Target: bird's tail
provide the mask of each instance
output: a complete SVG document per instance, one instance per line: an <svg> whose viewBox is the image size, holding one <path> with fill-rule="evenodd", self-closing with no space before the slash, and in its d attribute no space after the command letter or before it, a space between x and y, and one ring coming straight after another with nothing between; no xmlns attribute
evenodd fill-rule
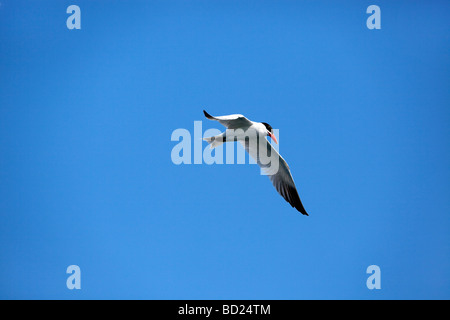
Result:
<svg viewBox="0 0 450 320"><path fill-rule="evenodd" d="M223 134L221 134L216 136L205 138L203 138L203 140L207 141L210 145L211 150L212 149L223 144L225 141Z"/></svg>

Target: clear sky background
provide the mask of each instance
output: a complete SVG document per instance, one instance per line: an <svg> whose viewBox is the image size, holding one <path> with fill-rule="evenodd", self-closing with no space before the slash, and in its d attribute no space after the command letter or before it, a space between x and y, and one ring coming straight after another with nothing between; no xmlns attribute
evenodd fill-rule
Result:
<svg viewBox="0 0 450 320"><path fill-rule="evenodd" d="M442 1L34 1L0 0L0 299L450 299L450 108L450 2ZM257 165L174 165L171 160L172 132L181 127L193 132L194 121L203 120L203 130L224 127L203 117L203 108L214 115L242 113L250 119L267 122L279 130L280 152L289 164L309 217L302 216L278 195L267 177L261 176ZM67 8L72 3L81 7L81 30L66 29ZM366 8L373 3L381 7L381 30L368 30ZM66 268L74 264L81 268L81 290L68 290ZM366 268L375 264L381 268L381 290L368 290Z"/></svg>

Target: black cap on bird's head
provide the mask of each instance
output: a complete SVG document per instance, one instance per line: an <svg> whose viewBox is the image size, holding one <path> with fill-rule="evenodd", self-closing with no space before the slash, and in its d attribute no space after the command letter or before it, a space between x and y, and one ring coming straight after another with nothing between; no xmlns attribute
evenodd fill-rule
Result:
<svg viewBox="0 0 450 320"><path fill-rule="evenodd" d="M273 141L278 144L277 140L274 135L273 133L273 129L268 123L262 122L262 123L266 128L268 132L267 135L270 136Z"/></svg>
<svg viewBox="0 0 450 320"><path fill-rule="evenodd" d="M268 131L272 133L273 132L273 128L267 123L263 122L262 123L266 128Z"/></svg>

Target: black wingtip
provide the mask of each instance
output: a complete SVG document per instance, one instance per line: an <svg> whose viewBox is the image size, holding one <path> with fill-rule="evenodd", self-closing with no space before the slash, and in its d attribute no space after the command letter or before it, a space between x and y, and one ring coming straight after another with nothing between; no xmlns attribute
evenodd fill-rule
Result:
<svg viewBox="0 0 450 320"><path fill-rule="evenodd" d="M293 205L298 211L304 215L309 216L309 215L306 211L306 210L303 205L297 193L297 200Z"/></svg>
<svg viewBox="0 0 450 320"><path fill-rule="evenodd" d="M214 119L214 117L212 116L204 110L203 110L205 117L209 119Z"/></svg>
<svg viewBox="0 0 450 320"><path fill-rule="evenodd" d="M303 207L301 204L301 208L297 208L296 206L296 208L299 212L306 216L310 216L309 215Z"/></svg>

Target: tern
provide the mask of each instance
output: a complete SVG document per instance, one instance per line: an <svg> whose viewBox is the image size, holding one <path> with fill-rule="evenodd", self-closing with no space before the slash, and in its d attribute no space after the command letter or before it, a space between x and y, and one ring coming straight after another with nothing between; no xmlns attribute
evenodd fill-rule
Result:
<svg viewBox="0 0 450 320"><path fill-rule="evenodd" d="M249 154L266 173L279 194L292 206L304 215L308 215L300 199L292 176L288 164L272 146L266 138L268 135L274 142L278 144L276 137L273 133L273 129L268 123L251 121L241 114L237 114L221 116L212 116L203 109L204 114L208 119L217 121L226 127L226 131L216 136L203 139L210 144L210 148L214 148L228 141L239 141L244 147ZM270 159L271 163L275 163L278 165L271 167L267 161L263 161L265 156L265 160Z"/></svg>

